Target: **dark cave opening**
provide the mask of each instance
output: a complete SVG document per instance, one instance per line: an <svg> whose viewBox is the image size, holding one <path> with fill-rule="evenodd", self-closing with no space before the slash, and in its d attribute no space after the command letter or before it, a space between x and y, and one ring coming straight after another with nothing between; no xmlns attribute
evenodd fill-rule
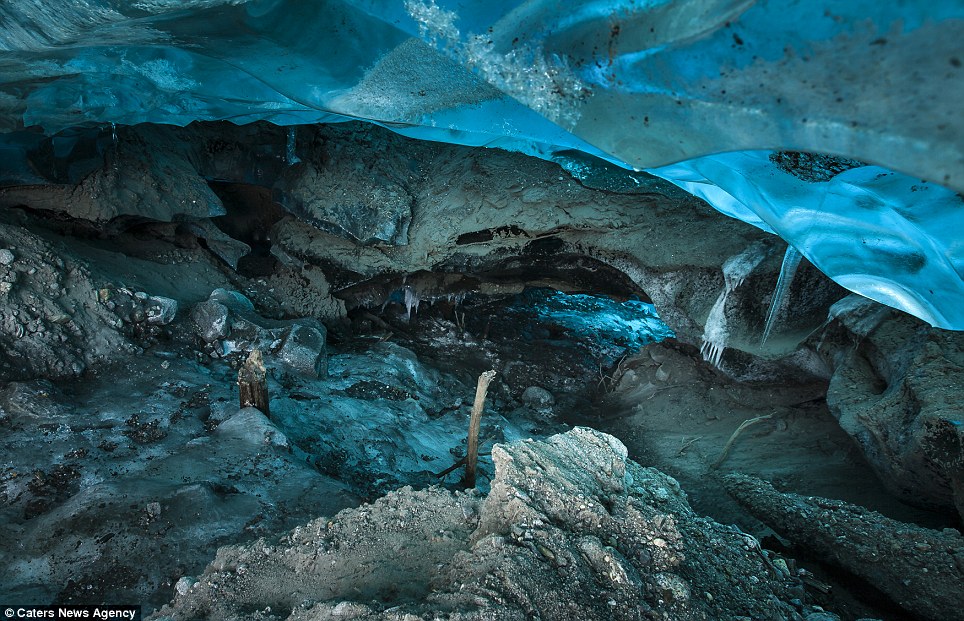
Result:
<svg viewBox="0 0 964 621"><path fill-rule="evenodd" d="M219 181L210 181L209 185L221 201L227 213L211 219L213 223L228 236L249 246L251 251L238 259L237 271L246 277L255 278L269 276L274 273L278 265L278 260L271 252L270 230L275 223L287 214L285 210L273 199L271 188L250 184Z"/></svg>

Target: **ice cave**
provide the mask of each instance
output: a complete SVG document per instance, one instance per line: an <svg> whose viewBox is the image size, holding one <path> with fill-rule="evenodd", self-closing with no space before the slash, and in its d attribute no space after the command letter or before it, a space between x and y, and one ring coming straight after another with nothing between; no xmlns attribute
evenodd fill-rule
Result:
<svg viewBox="0 0 964 621"><path fill-rule="evenodd" d="M964 621L964 2L952 0L2 0L0 14L0 602L5 618L276 621L371 620Z"/></svg>

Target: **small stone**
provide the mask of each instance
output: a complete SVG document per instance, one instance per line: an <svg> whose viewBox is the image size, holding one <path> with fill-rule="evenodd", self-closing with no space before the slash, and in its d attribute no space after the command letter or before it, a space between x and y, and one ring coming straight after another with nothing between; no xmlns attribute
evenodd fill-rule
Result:
<svg viewBox="0 0 964 621"><path fill-rule="evenodd" d="M0 265L9 265L14 262L15 258L14 254L8 249L0 249Z"/></svg>
<svg viewBox="0 0 964 621"><path fill-rule="evenodd" d="M193 585L194 583L194 579L188 576L184 576L179 579L175 585L175 589L178 594L182 596L187 594Z"/></svg>
<svg viewBox="0 0 964 621"><path fill-rule="evenodd" d="M146 507L146 511L148 515L151 519L156 519L160 517L161 511L161 507L160 503L155 501L148 503Z"/></svg>
<svg viewBox="0 0 964 621"><path fill-rule="evenodd" d="M151 296L147 301L146 311L148 323L156 325L167 325L174 319L178 308L178 304L176 300L170 298L158 296Z"/></svg>

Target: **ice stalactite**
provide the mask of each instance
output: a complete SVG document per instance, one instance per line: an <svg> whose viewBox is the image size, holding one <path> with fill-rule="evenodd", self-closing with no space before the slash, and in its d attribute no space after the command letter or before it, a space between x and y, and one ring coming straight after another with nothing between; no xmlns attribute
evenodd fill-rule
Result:
<svg viewBox="0 0 964 621"><path fill-rule="evenodd" d="M788 245L783 261L777 284L772 297L762 338L762 344L766 343L777 320L787 303L790 289L793 279L802 259L802 255L793 245Z"/></svg>
<svg viewBox="0 0 964 621"><path fill-rule="evenodd" d="M407 314L407 318L410 322L413 309L417 314L418 307L420 303L421 299L417 291L410 287L406 286L404 289L404 298Z"/></svg>
<svg viewBox="0 0 964 621"><path fill-rule="evenodd" d="M724 288L714 304L706 320L702 340L701 353L705 360L719 368L729 335L725 311L726 303L730 294L743 283L746 278L759 264L765 257L765 250L760 244L755 243L740 253L731 257L725 261L722 267L724 278Z"/></svg>
<svg viewBox="0 0 964 621"><path fill-rule="evenodd" d="M462 305L464 301L467 296L467 292L462 291L455 293L450 293L444 296L446 301L453 304L454 306L458 306Z"/></svg>
<svg viewBox="0 0 964 621"><path fill-rule="evenodd" d="M298 163L302 160L296 155L297 133L297 127L292 126L287 129L286 152L286 163L290 166Z"/></svg>

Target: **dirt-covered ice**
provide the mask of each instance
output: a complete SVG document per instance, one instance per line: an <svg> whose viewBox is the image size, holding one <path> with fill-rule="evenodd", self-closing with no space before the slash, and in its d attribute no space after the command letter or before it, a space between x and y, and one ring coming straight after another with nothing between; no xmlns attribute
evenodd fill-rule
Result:
<svg viewBox="0 0 964 621"><path fill-rule="evenodd" d="M693 514L679 485L669 477L628 460L625 447L615 438L582 427L543 441L522 441L494 447L496 470L491 492L485 497L433 488L417 491L405 487L373 503L308 523L278 538L260 539L252 544L225 548L200 576L180 583L173 603L155 614L154 619L409 619L422 618L477 619L801 619L813 612L799 578L763 551L751 536Z"/></svg>

